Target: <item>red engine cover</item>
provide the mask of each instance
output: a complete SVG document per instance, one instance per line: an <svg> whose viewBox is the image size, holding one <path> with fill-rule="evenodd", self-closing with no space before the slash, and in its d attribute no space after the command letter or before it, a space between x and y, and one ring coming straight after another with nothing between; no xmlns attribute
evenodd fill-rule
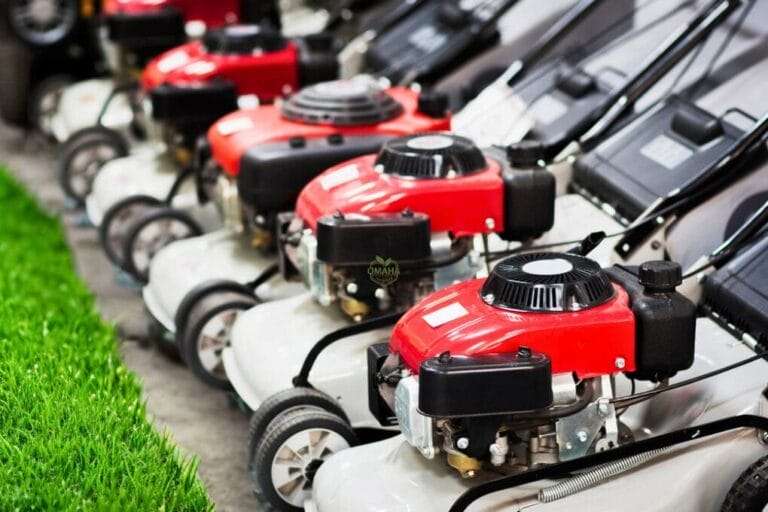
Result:
<svg viewBox="0 0 768 512"><path fill-rule="evenodd" d="M407 88L396 87L386 91L404 107L402 115L388 121L371 125L359 126L338 126L327 124L306 124L285 119L281 114L279 107L272 105L237 111L222 118L210 128L208 135L214 159L228 175L235 177L239 172L241 158L247 150L259 144L283 141L296 137L313 138L324 138L334 134L341 134L345 136L370 136L379 135L397 137L421 132L444 131L450 129L450 117L433 118L418 112L418 94Z"/></svg>
<svg viewBox="0 0 768 512"><path fill-rule="evenodd" d="M159 10L165 8L172 7L181 11L186 21L201 21L208 27L217 27L225 24L238 23L240 16L240 0L219 0L215 1L207 0L105 0L103 4L103 13L108 14L139 14Z"/></svg>
<svg viewBox="0 0 768 512"><path fill-rule="evenodd" d="M503 184L500 175L500 166L495 160L487 159L488 169L470 175L449 179L412 180L379 173L374 170L376 155L368 155L333 167L310 182L301 193L297 202L296 213L314 230L320 218L338 211L363 214L382 213L399 213L407 208L430 217L431 229L435 232L449 231L460 237L490 232L486 221L490 218L494 220L494 225L503 228Z"/></svg>
<svg viewBox="0 0 768 512"><path fill-rule="evenodd" d="M182 86L209 81L216 78L226 79L234 83L240 95L257 95L260 100L269 102L286 93L297 89L299 81L298 72L298 47L290 41L282 50L261 54L245 55L208 54L202 42L195 41L170 50L153 59L147 66L142 75L142 87L148 91L162 84Z"/></svg>
<svg viewBox="0 0 768 512"><path fill-rule="evenodd" d="M485 280L477 279L449 287L432 294L407 312L394 328L390 343L391 351L399 354L405 365L417 374L423 361L447 351L455 355L490 355L516 352L521 345L546 355L551 359L553 373L574 372L580 379L635 370L635 319L629 305L629 297L621 287L615 285L616 297L601 305L578 312L555 313L511 311L490 306L482 301L479 293ZM618 369L615 362L619 357L624 359L624 368Z"/></svg>

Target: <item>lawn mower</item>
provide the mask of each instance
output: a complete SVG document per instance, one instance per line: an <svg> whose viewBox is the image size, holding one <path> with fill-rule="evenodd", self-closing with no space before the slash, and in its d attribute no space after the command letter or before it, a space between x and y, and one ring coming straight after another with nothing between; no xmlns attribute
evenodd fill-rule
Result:
<svg viewBox="0 0 768 512"><path fill-rule="evenodd" d="M308 495L314 473L325 458L343 447L345 442L357 442L360 429L398 426L408 433L421 428L415 436L430 437L420 426L403 425L390 396L379 397L375 387L363 388L362 381L386 383L386 346L376 342L386 337L383 322L399 317L397 313L380 320L358 323L350 327L337 320L335 324L310 309L308 299L299 297L261 305L241 315L232 328L230 348L224 350L223 359L226 372L239 396L250 406L259 404L252 418L249 466L257 493L279 508L299 507ZM697 260L696 266L686 274L685 296L698 300L701 294L696 285L706 270L716 263L720 265L767 223L768 207L759 208L768 198L768 185L763 147L768 129L767 117L739 143L717 167L733 181L743 166L752 169L730 190L724 191L684 217L701 228L711 218L726 217L730 228L708 237L707 258ZM596 297L603 297L593 284L574 277L583 275L571 256L544 258L543 252L519 256L524 267L542 281L532 281L529 289L516 289L505 281L490 281L509 264L509 259L496 266L482 292L466 283L421 301L416 309L424 314L408 313L405 318L419 318L425 330L411 334L423 351L432 349L426 341L430 330L474 312L459 298L477 295L477 300L496 305L494 297L510 297L521 302L503 307L526 312L524 303L531 302L541 311L562 311L551 305L554 301L572 302L570 312L586 309ZM497 348L502 331L497 335L486 325L475 321L474 317L468 319L467 327L478 333L476 337L468 336L464 347L483 347L482 340L488 339L488 347ZM329 432L328 437L336 439L327 453L313 451L314 447L290 443L300 439L310 439L318 435L320 415ZM286 337L272 343L279 334L268 326L287 312L302 317L301 325L281 328ZM723 209L711 211L713 202L723 203L745 189L754 190L754 195L742 203L732 201L730 215L723 215ZM310 275L315 301L330 301L320 279L324 271L303 271ZM576 323L586 339L611 339L583 327L588 325L599 330L599 322L585 319ZM567 298L569 292L544 286L562 274L563 286L571 286L584 295ZM604 238L604 234L586 238L573 252L591 252ZM613 357L611 352L576 341L573 355L586 352ZM461 381L440 399L442 404L464 394L460 390L469 387L466 381ZM327 281L346 290L345 284L351 281L331 267ZM687 247L678 234L668 242L668 253L675 254ZM324 263L320 255L330 252L319 244L322 224L318 223L315 247L318 263ZM282 461L288 446L303 454L308 447L312 454ZM459 328L446 333L444 343L451 344L464 336ZM278 392L283 375L295 375L292 388ZM465 403L492 404L490 397L470 395ZM534 314L532 330L539 333L551 319L538 320ZM455 371L458 377L472 370L472 362L459 364ZM321 409L299 421L296 409ZM675 288L684 283L679 263L673 263L676 269ZM673 366L676 360L669 347L660 357ZM567 325L566 316L555 318L554 326ZM750 165L757 156L762 165L756 170ZM613 325L617 319L606 312L607 323ZM530 204L522 207L536 218ZM504 325L505 332L515 333L515 328ZM537 196L526 191L526 196L536 202ZM311 259L306 256L299 260L306 266ZM694 199L689 197L687 207L691 210ZM592 267L599 269L599 263L589 260ZM331 242L345 239L335 234ZM303 211L300 198L296 212ZM557 347L559 338L554 337L552 346ZM680 331L675 331L672 338L680 338ZM318 341L317 333L328 333ZM498 362L500 369L510 362ZM656 262L651 267L657 267L665 262ZM366 205L365 192L360 201ZM303 193L312 192L311 184ZM695 195L702 196L703 190L697 190ZM661 303L672 302L666 296ZM461 465L469 471L478 469ZM549 331L543 338L552 338ZM450 377L438 374L437 379ZM397 327L393 339L397 339Z"/></svg>
<svg viewBox="0 0 768 512"><path fill-rule="evenodd" d="M352 426L379 429L392 427L362 406L365 396L356 366L368 345L384 336L394 317L434 290L475 276L483 267L474 245L477 236L487 245L492 234L499 245L537 237L553 223L554 178L545 171L509 172L502 152L481 151L467 139L440 133L409 136L387 142L377 155L366 155L331 168L310 182L297 200L295 214L279 216L279 272L285 280L301 278L308 291L291 298L259 304L238 317L231 330L232 347L223 349L224 370L219 378L221 387L228 385L227 376L248 407L261 406L253 417L251 446L257 446L264 428L285 406L285 400L264 400L287 385L287 376L295 373L320 332L359 332L365 339L353 336L353 343L341 343L342 357L335 350L330 373L324 365L322 377L312 382L341 400ZM189 324L180 348L185 360L198 375L212 381L222 369L218 355L225 343L213 347L207 330L193 334ZM255 360L267 354L270 368L253 365ZM266 319L281 323L280 332L267 327ZM274 507L283 507L284 499L269 500ZM212 319L221 309L212 309L206 318ZM453 207L459 200L467 205L463 210ZM288 401L296 400L295 390L290 390ZM253 333L265 334L254 343ZM216 361L218 366L210 368L204 364Z"/></svg>
<svg viewBox="0 0 768 512"><path fill-rule="evenodd" d="M372 369L369 389L394 410L404 435L339 453L320 465L316 456L325 446L342 447L356 442L338 416L309 408L293 411L291 419L267 433L273 450L262 452L260 473L271 471L299 495L303 478L314 478L313 496L305 508L314 512L437 510L583 510L610 511L620 500L622 510L643 511L761 511L768 501L768 482L752 463L765 458L768 405L765 395L765 334L768 323L766 296L768 264L765 231L755 237L768 216L767 202L733 240L737 256L706 278L703 284L707 317L697 318L694 303L675 290L683 278L680 265L665 260L603 269L593 260L574 253L529 253L510 257L498 264L488 279L467 282L437 292L413 308L397 324L388 347L373 354L382 366Z"/></svg>

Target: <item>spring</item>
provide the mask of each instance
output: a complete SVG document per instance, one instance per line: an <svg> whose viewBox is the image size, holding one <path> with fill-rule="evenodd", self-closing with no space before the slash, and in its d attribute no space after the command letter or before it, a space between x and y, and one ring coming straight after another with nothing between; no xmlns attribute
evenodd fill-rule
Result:
<svg viewBox="0 0 768 512"><path fill-rule="evenodd" d="M664 453L667 449L659 449L640 454L608 464L604 465L575 477L540 490L538 496L538 500L543 503L549 503L583 491L600 483L612 477L630 470L646 463Z"/></svg>

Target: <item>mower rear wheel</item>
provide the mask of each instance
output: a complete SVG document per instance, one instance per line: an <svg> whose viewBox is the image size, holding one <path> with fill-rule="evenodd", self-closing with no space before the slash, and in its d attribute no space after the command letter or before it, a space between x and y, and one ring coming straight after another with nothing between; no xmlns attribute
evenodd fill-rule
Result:
<svg viewBox="0 0 768 512"><path fill-rule="evenodd" d="M157 198L145 195L135 195L123 199L111 206L104 215L99 227L99 238L106 255L111 262L121 268L125 265L123 258L123 249L128 231L133 224L150 210L161 206L162 202Z"/></svg>
<svg viewBox="0 0 768 512"><path fill-rule="evenodd" d="M57 45L67 39L73 32L77 24L79 16L79 0L6 0L5 5L5 15L11 32L23 43L34 47L45 47Z"/></svg>
<svg viewBox="0 0 768 512"><path fill-rule="evenodd" d="M763 512L768 506L768 456L764 456L744 471L734 483L726 496L725 500L722 507L722 512Z"/></svg>
<svg viewBox="0 0 768 512"><path fill-rule="evenodd" d="M231 386L223 366L222 351L230 345L232 328L240 313L255 306L257 301L253 294L248 295L230 291L208 294L199 301L190 309L180 348L181 355L194 374L210 386L224 390L230 390Z"/></svg>
<svg viewBox="0 0 768 512"><path fill-rule="evenodd" d="M342 418L332 413L315 409L291 411L275 418L272 426L257 447L252 466L255 470L254 490L259 497L267 502L276 510L283 512L294 512L303 510L303 504L311 495L312 483L317 471L327 458L358 443L357 437L350 424Z"/></svg>
<svg viewBox="0 0 768 512"><path fill-rule="evenodd" d="M271 396L258 407L251 417L249 425L249 445L248 449L249 471L254 482L257 478L257 468L255 464L256 451L261 441L274 424L276 418L281 417L288 413L300 410L319 410L328 412L347 420L347 416L338 402L330 396L313 388L296 387L284 390Z"/></svg>
<svg viewBox="0 0 768 512"><path fill-rule="evenodd" d="M64 89L74 82L72 76L61 74L56 74L45 79L38 85L34 89L29 100L28 111L28 115L29 121L32 127L47 137L52 138L51 120L57 111L60 100Z"/></svg>
<svg viewBox="0 0 768 512"><path fill-rule="evenodd" d="M123 248L123 254L124 270L141 283L146 284L149 279L149 270L152 259L160 250L176 241L201 235L203 229L190 215L182 211L169 208L159 208L148 212L137 220L128 230Z"/></svg>
<svg viewBox="0 0 768 512"><path fill-rule="evenodd" d="M128 145L124 138L117 132L101 126L95 126L78 131L63 144L58 163L58 170L60 184L66 196L75 202L77 206L83 206L87 195L91 192L94 179L103 165L109 161L128 155Z"/></svg>

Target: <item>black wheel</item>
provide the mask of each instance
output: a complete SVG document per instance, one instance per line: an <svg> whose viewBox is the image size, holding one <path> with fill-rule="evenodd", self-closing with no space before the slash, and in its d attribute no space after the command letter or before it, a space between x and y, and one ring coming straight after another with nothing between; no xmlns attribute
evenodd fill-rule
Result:
<svg viewBox="0 0 768 512"><path fill-rule="evenodd" d="M148 331L150 343L154 343L160 353L175 362L181 363L182 360L176 344L168 340L165 328L153 319L149 320Z"/></svg>
<svg viewBox="0 0 768 512"><path fill-rule="evenodd" d="M14 125L23 127L28 125L27 108L29 97L29 89L32 77L32 55L30 50L20 45L15 41L0 41L0 85L0 116L7 122Z"/></svg>
<svg viewBox="0 0 768 512"><path fill-rule="evenodd" d="M260 405L251 417L249 425L249 445L248 449L249 471L255 482L257 467L253 464L257 447L265 435L271 428L276 418L289 412L312 409L325 411L347 420L345 412L336 400L326 394L311 388L298 387L284 390L271 396Z"/></svg>
<svg viewBox="0 0 768 512"><path fill-rule="evenodd" d="M159 199L144 195L134 195L126 198L116 203L107 210L99 227L99 238L106 255L111 262L120 268L124 267L125 263L122 258L125 241L128 230L137 220L151 209L161 207L162 203Z"/></svg>
<svg viewBox="0 0 768 512"><path fill-rule="evenodd" d="M58 171L60 184L66 196L72 200L79 206L83 206L86 196L91 192L93 181L101 168L108 161L127 156L128 152L128 144L121 135L114 131L100 126L95 126L78 131L67 140L62 147L58 163Z"/></svg>
<svg viewBox="0 0 768 512"><path fill-rule="evenodd" d="M768 456L764 456L744 471L732 486L726 497L722 507L722 512L763 512L768 506Z"/></svg>
<svg viewBox="0 0 768 512"><path fill-rule="evenodd" d="M36 47L54 46L64 41L71 35L77 24L79 15L79 0L6 0L5 7L5 13L10 30L17 38L25 44Z"/></svg>
<svg viewBox="0 0 768 512"><path fill-rule="evenodd" d="M224 390L230 390L231 386L224 370L222 359L222 352L230 343L231 329L240 313L255 306L257 301L253 294L247 295L229 291L207 294L191 308L179 348L183 359L196 376L211 386Z"/></svg>
<svg viewBox="0 0 768 512"><path fill-rule="evenodd" d="M184 212L170 208L160 208L149 212L138 219L128 230L123 248L123 269L140 282L147 284L149 277L149 269L152 258L163 248L175 241L202 235L202 228L193 218Z"/></svg>
<svg viewBox="0 0 768 512"><path fill-rule="evenodd" d="M303 510L303 503L311 494L312 482L317 471L325 460L332 455L357 444L357 438L350 424L340 417L331 413L315 409L292 411L275 418L272 426L258 445L250 467L255 468L254 492L278 511L291 512Z"/></svg>
<svg viewBox="0 0 768 512"><path fill-rule="evenodd" d="M73 83L74 80L68 75L59 74L48 77L39 83L34 89L30 97L28 107L28 117L31 127L48 137L52 137L51 120L58 109L59 102L62 94L65 88Z"/></svg>
<svg viewBox="0 0 768 512"><path fill-rule="evenodd" d="M196 286L186 294L180 303L175 313L174 322L176 329L176 342L178 346L181 346L185 328L187 325L190 312L194 306L208 295L213 294L227 292L233 292L247 296L254 296L254 292L246 286L236 282L224 279L214 279L203 282Z"/></svg>

